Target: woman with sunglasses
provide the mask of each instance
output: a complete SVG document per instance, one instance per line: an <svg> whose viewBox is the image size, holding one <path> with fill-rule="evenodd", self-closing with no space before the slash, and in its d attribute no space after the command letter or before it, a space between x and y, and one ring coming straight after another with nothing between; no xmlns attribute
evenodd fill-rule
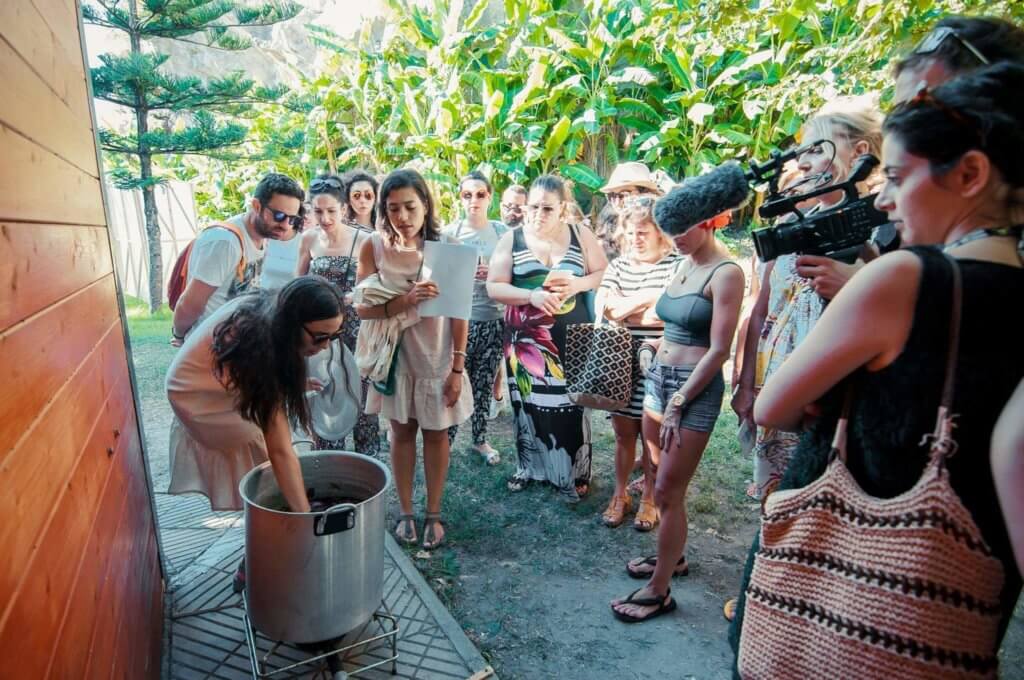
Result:
<svg viewBox="0 0 1024 680"><path fill-rule="evenodd" d="M489 466L500 463L500 454L486 441L487 419L490 409L495 376L501 360L504 308L489 297L486 285L489 260L500 238L508 229L502 222L487 219L492 197L492 187L486 176L475 170L462 179L459 186L459 196L466 215L463 219L444 228L443 233L458 242L476 247L478 252L478 264L474 282L473 301L468 334L466 369L473 390L474 410L471 418L472 432L472 448ZM453 443L459 428L455 425L449 429L449 442Z"/></svg>
<svg viewBox="0 0 1024 680"><path fill-rule="evenodd" d="M955 596L934 598L936 609L904 613L906 589L891 588L891 629L873 629L870 641L889 638L899 629L900 650L929 650L929 677L959 677L967 671L955 661L969 656L976 675L997 676L997 650L1020 593L1021 579L998 502L990 459L990 444L997 419L1024 375L1024 328L1019 302L1024 296L1024 264L1021 226L1024 222L1024 163L1019 151L1024 145L1024 66L1002 63L963 74L896 107L884 121L883 164L886 181L875 202L898 226L905 248L869 262L834 298L808 336L764 386L753 410L759 425L798 432L808 412L820 414L801 439L778 489L787 496L814 483L831 468L833 435L849 395L844 473L863 494L878 499L902 499L888 525L908 532L907 554L956 554L957 563L934 564L934 579L915 580L913 593L949 593L949 574L958 575ZM901 554L892 562L894 574L875 572L865 551L839 563L846 573L881 573L885 580L867 579L853 586L861 592L827 619L861 626L859 602L883 602L885 583L907 578ZM935 433L947 454L938 471L942 488L931 487L947 513L922 526L946 526L941 535L916 531L907 520L925 512L909 504L922 488L933 439ZM745 624L764 619L765 600L744 591L733 632L742 647L749 633L762 649L774 646L762 630L752 634ZM950 356L956 360L949 419L936 434L936 418ZM795 540L791 545L795 558L783 565L799 581L815 548ZM816 676L849 677L860 669L814 668ZM846 513L842 520L873 534L874 523ZM961 280L960 318L957 322L952 311L956 278ZM789 634L775 644L792 649L801 642ZM826 620L803 616L810 634ZM841 493L829 507L843 507L847 499ZM979 587L997 590L995 597L979 595ZM823 611L811 600L800 611Z"/></svg>
<svg viewBox="0 0 1024 680"><path fill-rule="evenodd" d="M358 169L346 173L344 177L345 191L345 198L344 202L346 209L345 220L350 224L372 231L377 227L377 202L378 182L372 175L363 170Z"/></svg>
<svg viewBox="0 0 1024 680"><path fill-rule="evenodd" d="M590 230L572 228L566 224L566 189L561 179L547 174L534 180L529 192L524 226L504 235L491 258L487 288L493 300L506 304L504 349L507 359L508 381L516 429L517 471L507 485L512 492L521 490L532 481L551 482L569 501L577 501L589 491L592 455L590 429L584 410L568 400L562 366L566 345L566 329L569 324L593 322L583 296L598 286L608 262L600 245Z"/></svg>
<svg viewBox="0 0 1024 680"><path fill-rule="evenodd" d="M345 186L343 180L335 174L320 175L310 183L309 191L312 215L318 227L303 234L300 244L296 275L314 274L325 278L338 286L343 297L345 318L342 341L350 351L355 351L360 321L350 300L355 284L359 249L371 232L344 222L345 201ZM366 413L364 407L369 383L364 379L360 407L360 413L353 431L353 444L356 452L366 455L377 455L380 450L379 420L375 415ZM330 450L347 450L345 440L327 441L314 434L314 443L317 449Z"/></svg>
<svg viewBox="0 0 1024 680"><path fill-rule="evenodd" d="M310 426L310 412L305 396L307 385L306 358L322 350L343 329L343 305L340 293L329 281L317 276L303 276L290 281L277 294L260 290L229 301L203 322L187 338L168 369L165 388L174 414L170 432L170 494L197 492L207 496L213 510L242 510L238 487L241 478L255 466L269 459L276 479L289 509L297 513L310 511L298 463L291 441L291 425Z"/></svg>
<svg viewBox="0 0 1024 680"><path fill-rule="evenodd" d="M426 515L422 535L422 547L429 550L441 546L446 534L441 519L441 508L450 455L448 428L469 418L473 410L471 389L465 372L467 320L418 316L418 305L440 293L435 282L420 279L425 241L454 242L441 234L436 221L433 198L423 178L415 170L405 169L391 172L382 183L380 192L381 228L363 243L359 253L358 280L363 288L376 278L386 289L406 291L380 304L355 304L362 320L402 318L408 322L398 341L397 359L384 385L375 384L368 394L366 410L390 420L392 468L401 511L395 534L400 543L413 544L419 540L412 506L418 432L423 438L424 475L426 482Z"/></svg>

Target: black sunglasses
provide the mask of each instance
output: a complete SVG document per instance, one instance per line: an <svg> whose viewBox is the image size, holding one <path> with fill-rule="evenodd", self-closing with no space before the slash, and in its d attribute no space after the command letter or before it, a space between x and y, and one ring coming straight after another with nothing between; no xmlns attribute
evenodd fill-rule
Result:
<svg viewBox="0 0 1024 680"><path fill-rule="evenodd" d="M310 185L310 193L323 193L332 189L341 191L343 189L343 185L339 180L332 178L321 178L313 181Z"/></svg>
<svg viewBox="0 0 1024 680"><path fill-rule="evenodd" d="M927 55L936 52L948 38L952 38L957 41L966 49L983 65L989 65L990 61L983 55L981 51L965 38L960 35L955 29L947 26L943 26L935 29L925 36L918 45L914 48L913 53L919 55Z"/></svg>
<svg viewBox="0 0 1024 680"><path fill-rule="evenodd" d="M320 344L324 342L337 340L343 338L344 329L343 327L334 333L330 334L320 333L315 333L311 331L303 324L303 329L310 337L314 344Z"/></svg>
<svg viewBox="0 0 1024 680"><path fill-rule="evenodd" d="M301 228L305 217L302 214L298 215L290 215L282 211L274 210L265 205L264 210L269 210L274 221L279 223L287 219L290 224L293 228Z"/></svg>

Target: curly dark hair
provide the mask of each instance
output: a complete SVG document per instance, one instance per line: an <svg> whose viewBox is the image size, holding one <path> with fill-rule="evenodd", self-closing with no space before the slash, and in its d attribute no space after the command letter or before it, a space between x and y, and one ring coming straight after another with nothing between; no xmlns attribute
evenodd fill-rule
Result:
<svg viewBox="0 0 1024 680"><path fill-rule="evenodd" d="M397 238L397 233L387 217L386 208L386 200L390 193L398 189L411 188L416 192L425 207L424 225L422 231L424 240L436 241L440 239L440 227L436 217L434 200L424 179L418 172L412 169L401 169L392 172L386 177L381 185L378 200L378 211L381 217L380 223L388 239L392 244Z"/></svg>
<svg viewBox="0 0 1024 680"><path fill-rule="evenodd" d="M297 198L301 202L305 202L305 193L300 184L290 177L280 173L269 173L261 179L256 188L253 195L263 206L267 205L274 195L279 194Z"/></svg>
<svg viewBox="0 0 1024 680"><path fill-rule="evenodd" d="M241 415L264 430L268 427L276 411L282 407L292 425L299 424L309 430L310 424L308 404L305 396L307 375L305 358L300 351L305 323L336 317L343 314L342 294L336 286L320 276L307 275L291 280L276 295L263 289L249 294L232 314L214 329L212 349L217 377L224 386L237 392L236 406Z"/></svg>
<svg viewBox="0 0 1024 680"><path fill-rule="evenodd" d="M379 186L376 178L364 170L356 169L343 174L343 179L345 185L344 192L344 198L342 202L346 207L348 214L348 220L353 221L355 216L350 203L352 187L359 182L366 182L370 184L375 194L379 196ZM371 210L371 225L376 225L379 214L378 203L375 201Z"/></svg>

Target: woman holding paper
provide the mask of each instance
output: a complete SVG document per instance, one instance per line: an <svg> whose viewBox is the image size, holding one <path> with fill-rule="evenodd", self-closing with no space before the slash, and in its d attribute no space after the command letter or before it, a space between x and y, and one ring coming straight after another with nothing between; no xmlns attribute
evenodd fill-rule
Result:
<svg viewBox="0 0 1024 680"><path fill-rule="evenodd" d="M566 347L566 329L569 324L593 322L582 295L599 286L608 261L593 232L566 225L566 192L562 179L547 175L534 180L529 193L524 226L503 235L490 260L487 289L493 299L506 305L504 341L517 442L517 471L508 484L510 490L519 491L532 481L548 481L573 502L588 492L591 474L591 441L589 423L582 408L575 406L567 396L562 363Z"/></svg>
<svg viewBox="0 0 1024 680"><path fill-rule="evenodd" d="M399 541L408 544L417 543L418 537L412 506L417 431L422 433L427 502L422 546L427 550L441 546L445 533L441 520L441 504L449 463L448 427L465 421L473 411L469 382L464 372L468 322L463 319L418 316L421 303L438 297L440 290L433 281L420 279L425 241L443 241L435 218L433 200L424 179L414 170L404 169L390 173L380 187L381 228L361 246L357 274L359 285L405 291L381 304L356 304L356 310L363 320L401 318L403 328L389 376L383 384L375 383L367 398L366 410L389 419L392 433L392 469L402 512L395 533Z"/></svg>

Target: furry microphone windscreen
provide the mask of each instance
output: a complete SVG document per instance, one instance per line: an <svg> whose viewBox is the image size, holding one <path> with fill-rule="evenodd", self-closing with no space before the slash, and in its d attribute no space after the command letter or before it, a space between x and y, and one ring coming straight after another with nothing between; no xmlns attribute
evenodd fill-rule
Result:
<svg viewBox="0 0 1024 680"><path fill-rule="evenodd" d="M729 162L697 177L687 179L655 203L653 214L656 222L662 230L671 236L680 234L695 225L728 210L739 208L747 201L750 191L744 171L737 162Z"/></svg>

